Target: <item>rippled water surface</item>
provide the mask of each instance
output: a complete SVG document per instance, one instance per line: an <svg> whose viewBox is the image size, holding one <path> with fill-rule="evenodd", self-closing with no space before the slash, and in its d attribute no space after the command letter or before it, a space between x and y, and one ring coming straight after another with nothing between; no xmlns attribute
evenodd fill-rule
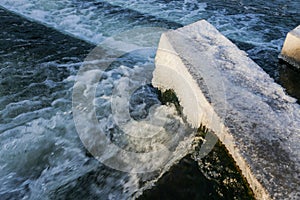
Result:
<svg viewBox="0 0 300 200"><path fill-rule="evenodd" d="M174 184L183 189L190 187L190 176L181 176L182 171L189 175L198 174L199 178L192 181L196 187L186 193L193 198L200 198L197 186L214 187L214 191L202 189L200 193L206 191L217 199L233 197L241 199L241 195L235 191L249 191L240 176L232 172L233 186L219 184L224 180L218 176L222 167L210 168L208 163L220 163L215 166L223 166L218 157L219 147L205 160L195 162L197 155L189 149L184 150L173 147L175 153L165 169L160 169L151 173L141 174L132 174L112 169L102 164L88 152L78 137L72 113L72 94L76 76L86 57L96 45L113 35L117 35L134 28L155 27L174 29L201 19L207 19L258 63L267 73L285 86L290 94L299 98L299 72L284 66L280 69L277 58L287 32L300 24L299 1L215 1L180 0L176 1L156 0L131 0L127 1L81 0L46 1L24 0L1 0L0 5L6 9L0 9L0 94L0 199L127 199L138 195L143 187L148 189L162 171L169 171L161 180L154 191L147 192L140 198L154 198L163 191L168 191L168 183L177 178L186 184ZM125 139L112 118L110 100L115 88L130 84L138 87L128 102L131 117L138 121L142 121L152 114L156 117L163 117L167 120L164 129L160 134L164 136L164 141L173 138L172 142L190 147L190 136L194 134L178 113L175 105L162 103L159 92L149 84L145 84L152 76L155 48L150 51L137 51L123 55L107 69L96 87L95 110L101 128L113 141L121 141L118 145L135 145L134 141ZM148 33L147 38L152 41L158 41L160 35L155 31ZM129 128L129 132L137 132L134 128ZM165 115L156 115L156 110ZM129 77L143 77L136 80ZM230 163L230 157L224 163ZM22 16L14 15L12 11ZM173 198L168 195L164 198ZM155 109L150 109L154 104ZM176 134L175 140L172 134Z"/></svg>

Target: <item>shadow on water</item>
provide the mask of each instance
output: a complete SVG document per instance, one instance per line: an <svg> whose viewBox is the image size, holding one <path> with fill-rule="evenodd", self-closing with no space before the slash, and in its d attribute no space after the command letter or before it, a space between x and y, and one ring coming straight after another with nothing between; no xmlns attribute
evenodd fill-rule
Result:
<svg viewBox="0 0 300 200"><path fill-rule="evenodd" d="M196 155L188 155L181 159L179 163L173 166L167 173L163 175L157 183L156 186L149 190L146 190L139 198L140 200L161 199L192 199L233 199L250 200L254 199L252 191L246 181L240 174L240 172L232 158L226 150L225 146L218 142L210 153L205 157L196 162L195 159Z"/></svg>
<svg viewBox="0 0 300 200"><path fill-rule="evenodd" d="M282 61L280 61L279 64L279 82L286 90L288 94L297 99L297 102L300 103L300 70Z"/></svg>
<svg viewBox="0 0 300 200"><path fill-rule="evenodd" d="M218 141L210 152L206 156L202 157L200 151L202 143L204 142L196 141L196 138L193 143L193 149L192 153L185 156L158 180L153 188L144 191L143 194L137 198L141 200L160 199L170 200L177 199L216 199L220 200L227 199L237 199L250 200L254 199L254 195L249 185L246 180L241 174L240 170L224 145L218 140ZM178 99L173 90L169 90L159 94L159 98L162 103L172 103L175 105L179 115L182 115L182 108L179 103ZM205 138L208 130L204 127L198 129L195 137Z"/></svg>

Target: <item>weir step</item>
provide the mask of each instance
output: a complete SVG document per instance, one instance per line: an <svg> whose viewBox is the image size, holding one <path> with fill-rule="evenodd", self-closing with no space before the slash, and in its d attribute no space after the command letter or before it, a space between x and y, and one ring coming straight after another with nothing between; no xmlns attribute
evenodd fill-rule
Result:
<svg viewBox="0 0 300 200"><path fill-rule="evenodd" d="M282 50L279 56L279 58L287 62L291 65L295 66L296 68L300 69L300 25L298 26L287 34Z"/></svg>
<svg viewBox="0 0 300 200"><path fill-rule="evenodd" d="M264 71L242 51L205 20L201 20L188 26L164 33L161 37L156 57L156 65L152 81L153 85L163 91L170 89L174 90L183 108L183 113L187 119L194 127L198 127L202 124L215 133L232 156L250 185L257 199L300 199L300 108L295 99L285 94L284 89L279 85Z"/></svg>

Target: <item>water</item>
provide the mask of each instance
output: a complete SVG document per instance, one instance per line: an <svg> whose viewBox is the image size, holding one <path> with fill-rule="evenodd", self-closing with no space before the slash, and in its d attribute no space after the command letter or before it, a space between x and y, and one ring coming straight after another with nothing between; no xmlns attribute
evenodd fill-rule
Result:
<svg viewBox="0 0 300 200"><path fill-rule="evenodd" d="M176 153L164 168L151 173L141 174L131 174L112 169L98 162L86 149L79 139L73 119L72 106L72 94L76 76L86 57L98 43L113 35L117 35L133 29L149 27L176 28L203 18L208 20L242 49L246 51L270 76L285 85L289 92L297 98L299 89L298 72L285 67L280 69L277 58L287 32L300 24L299 2L278 0L270 2L252 1L203 1L191 0L167 1L161 0L139 1L65 0L61 1L3 0L0 5L25 17L52 28L47 28L39 24L30 22L1 9L0 62L0 83L0 141L1 145L0 156L0 199L122 199L129 198L139 193L144 186L151 187L147 180L154 180L163 172L168 170L175 163L190 153L186 150L172 148ZM112 120L109 99L113 93L113 88L124 85L132 77L143 77L145 72L153 70L153 51L136 51L131 54L125 54L106 71L102 81L96 84L96 115L102 129L124 148L129 148L136 145L135 141L125 139ZM178 114L173 104L163 105L156 90L149 85L141 86L146 80L131 80L133 85L138 87L131 99L129 107L131 117L138 121L143 121L151 112L150 106L156 105L169 121L163 133L167 139L172 138L171 132L179 135L172 144L189 146L191 130ZM154 31L147 35L153 37L153 41L159 41L159 31ZM205 176L204 166L200 167ZM218 180L211 176L208 180ZM129 132L136 132L134 128Z"/></svg>
<svg viewBox="0 0 300 200"><path fill-rule="evenodd" d="M199 155L197 155L197 150L198 146L192 155L188 155L181 159L179 163L175 165L166 173L160 178L155 187L145 191L138 199L250 199L254 199L253 194L248 185L244 183L244 178L240 175L235 163L226 150L225 147L218 142L212 151L208 155L201 159L199 159Z"/></svg>
<svg viewBox="0 0 300 200"><path fill-rule="evenodd" d="M91 1L69 0L65 0L58 3L55 1L50 1L20 0L16 1L4 0L0 5L26 16L90 42L97 44L105 37L135 26L156 26L168 28L174 28L194 22L200 19L206 19L220 30L221 32L249 54L249 56L253 59L274 78L278 78L277 56L282 46L286 33L297 26L300 21L298 1L288 1L278 0L270 2L268 1L245 1L241 0L237 1L221 2L217 0L211 1L185 0L172 1L156 0L147 1L147 0L138 1L134 0L126 1L115 0L113 1L95 0Z"/></svg>
<svg viewBox="0 0 300 200"><path fill-rule="evenodd" d="M88 152L79 139L75 126L72 111L72 94L75 77L85 58L95 46L35 23L30 22L1 9L1 50L1 130L0 139L1 143L0 176L1 182L0 193L1 199L63 199L67 198L76 199L97 199L101 198L110 199L125 199L134 195L147 180L151 180L157 176L158 172L142 174L132 174L112 169L100 163ZM108 96L112 95L112 88L126 82L130 76L142 77L141 73L145 74L145 70L153 70L153 49L147 54L152 54L148 62L146 58L141 59L138 53L124 55L107 69L103 78L98 84L95 102L97 117L101 127L115 141L121 138L119 145L127 145L122 134L113 123L111 115ZM152 104L156 104L158 109L167 116L169 127L168 133L175 132L185 134L188 127L177 114L174 106L161 105L158 97L157 90L146 84L145 86L137 89L130 100L130 113L136 120L141 120L150 112L149 108ZM140 81L132 84L140 86ZM129 141L129 145L135 145L133 141ZM163 129L160 133L166 133Z"/></svg>

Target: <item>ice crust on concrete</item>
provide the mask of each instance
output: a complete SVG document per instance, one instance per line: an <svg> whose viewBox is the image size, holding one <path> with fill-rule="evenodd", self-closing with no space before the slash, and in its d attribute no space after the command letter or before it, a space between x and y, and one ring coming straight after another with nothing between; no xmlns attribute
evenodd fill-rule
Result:
<svg viewBox="0 0 300 200"><path fill-rule="evenodd" d="M294 29L287 34L282 50L280 56L279 54L279 58L300 69L300 25Z"/></svg>
<svg viewBox="0 0 300 200"><path fill-rule="evenodd" d="M156 65L152 82L154 86L162 90L173 89L177 95L183 109L183 113L194 127L204 125L215 133L226 147L242 171L254 192L257 199L300 199L300 108L295 99L285 94L284 89L279 85L242 51L237 48L234 44L221 34L210 24L204 20L192 24L176 30L167 32L162 35L156 57Z"/></svg>

